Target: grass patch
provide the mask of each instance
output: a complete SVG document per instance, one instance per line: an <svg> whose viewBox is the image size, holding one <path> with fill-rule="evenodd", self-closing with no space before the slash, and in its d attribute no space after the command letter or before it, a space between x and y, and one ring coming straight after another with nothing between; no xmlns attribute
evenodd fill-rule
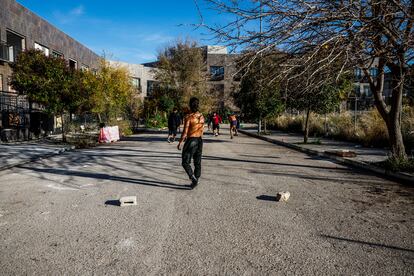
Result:
<svg viewBox="0 0 414 276"><path fill-rule="evenodd" d="M355 119L354 114L350 112L334 113L324 115L312 114L310 118L309 127L309 137L330 137L339 140L357 143L367 147L377 147L381 148L389 146L389 139L387 129L385 123L376 109L368 111L358 112L356 118L357 122L355 126ZM283 114L269 120L269 124L275 129L287 132L299 133L303 133L304 123L303 114L295 115ZM414 107L410 106L403 106L401 122L403 139L407 152L414 151Z"/></svg>
<svg viewBox="0 0 414 276"><path fill-rule="evenodd" d="M322 143L320 139L317 139L309 141L307 143L301 142L294 143L294 144L303 145L321 145Z"/></svg>
<svg viewBox="0 0 414 276"><path fill-rule="evenodd" d="M387 170L395 172L404 172L413 174L414 172L414 158L403 159L393 158L388 158L387 160L382 162L374 163L374 165L376 165Z"/></svg>

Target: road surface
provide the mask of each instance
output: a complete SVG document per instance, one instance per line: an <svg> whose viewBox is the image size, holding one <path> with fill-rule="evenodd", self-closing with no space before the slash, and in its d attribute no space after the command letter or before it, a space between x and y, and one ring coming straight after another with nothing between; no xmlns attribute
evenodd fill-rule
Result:
<svg viewBox="0 0 414 276"><path fill-rule="evenodd" d="M144 275L175 274L194 275L218 274L249 275L414 275L414 190L369 174L242 135L231 140L227 134L216 137L207 134L204 143L203 171L199 186L193 191L185 186L190 184L181 166L180 153L174 144L168 144L164 133L147 133L130 137L118 143L85 150L77 150L0 172L0 275L36 274L41 275L89 275L93 274ZM115 204L119 196L137 195L138 206L119 207ZM274 198L278 191L289 191L291 196L288 202L275 202Z"/></svg>

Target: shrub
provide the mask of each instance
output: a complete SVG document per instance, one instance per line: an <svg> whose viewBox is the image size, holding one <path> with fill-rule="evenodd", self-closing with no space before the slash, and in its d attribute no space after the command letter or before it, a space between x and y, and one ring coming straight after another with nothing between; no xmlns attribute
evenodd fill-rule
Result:
<svg viewBox="0 0 414 276"><path fill-rule="evenodd" d="M361 115L358 121L358 125L359 141L365 146L375 146L384 147L388 146L388 134L386 125L379 113L375 108Z"/></svg>
<svg viewBox="0 0 414 276"><path fill-rule="evenodd" d="M303 129L303 116L282 115L280 115L274 119L269 121L269 124L272 124L277 129L292 132L301 132Z"/></svg>
<svg viewBox="0 0 414 276"><path fill-rule="evenodd" d="M161 114L156 114L149 117L146 120L146 127L149 128L163 128L167 126L167 120L166 116L162 116Z"/></svg>
<svg viewBox="0 0 414 276"><path fill-rule="evenodd" d="M355 129L355 118L352 112L334 113L327 115L327 135L335 139L360 143L365 146L387 147L389 145L388 140L388 133L385 123L376 109L364 112L360 112L357 118L357 124ZM405 146L408 153L414 151L414 107L404 106L402 113L402 133ZM303 133L303 115L296 116L284 114L268 121L276 128L283 131ZM325 136L325 115L312 114L310 120L310 125L309 134L315 136Z"/></svg>
<svg viewBox="0 0 414 276"><path fill-rule="evenodd" d="M342 113L334 113L329 115L328 118L329 118L328 129L329 136L350 141L355 141L356 139L353 118L350 112L346 112Z"/></svg>
<svg viewBox="0 0 414 276"><path fill-rule="evenodd" d="M88 148L96 146L98 141L98 134L73 134L67 137L68 144L69 143L73 145L77 148Z"/></svg>
<svg viewBox="0 0 414 276"><path fill-rule="evenodd" d="M128 120L111 120L109 123L110 126L118 126L119 128L120 137L121 136L125 136L132 135L133 133L131 122Z"/></svg>
<svg viewBox="0 0 414 276"><path fill-rule="evenodd" d="M389 158L385 161L380 163L379 165L387 170L394 171L394 172L399 171L401 171L409 173L414 173L414 159L403 159L393 158Z"/></svg>
<svg viewBox="0 0 414 276"><path fill-rule="evenodd" d="M309 131L309 135L314 136L324 136L325 134L325 128L324 126L325 122L324 115L320 115L312 113L310 119Z"/></svg>
<svg viewBox="0 0 414 276"><path fill-rule="evenodd" d="M402 115L402 132L403 138L406 148L407 151L412 153L414 150L414 107L412 106L406 106L403 108Z"/></svg>

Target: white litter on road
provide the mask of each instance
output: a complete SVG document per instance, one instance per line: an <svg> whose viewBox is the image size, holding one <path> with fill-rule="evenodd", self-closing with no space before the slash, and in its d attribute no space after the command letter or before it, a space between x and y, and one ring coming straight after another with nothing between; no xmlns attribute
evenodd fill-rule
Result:
<svg viewBox="0 0 414 276"><path fill-rule="evenodd" d="M290 199L290 192L286 191L287 192L282 191L284 192L279 192L276 197L276 200L279 201L286 201L284 202L288 201L289 197Z"/></svg>
<svg viewBox="0 0 414 276"><path fill-rule="evenodd" d="M126 197L122 197L119 199L120 205L121 207L126 206L133 205L137 205L137 200L136 196L124 196Z"/></svg>

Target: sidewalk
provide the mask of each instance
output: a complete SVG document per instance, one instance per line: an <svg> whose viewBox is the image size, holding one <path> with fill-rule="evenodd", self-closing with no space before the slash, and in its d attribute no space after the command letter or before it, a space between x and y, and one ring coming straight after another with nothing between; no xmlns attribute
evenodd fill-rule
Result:
<svg viewBox="0 0 414 276"><path fill-rule="evenodd" d="M14 166L21 165L39 159L59 154L65 151L70 150L74 148L74 146L66 145L61 145L52 143L44 140L38 141L33 141L14 143L10 143L0 144L0 171L8 169Z"/></svg>
<svg viewBox="0 0 414 276"><path fill-rule="evenodd" d="M303 136L299 134L288 133L280 131L270 131L271 135L257 135L257 125L251 124L245 124L240 130L240 132L266 141L284 146L313 155L316 155L332 159L345 164L364 169L401 181L412 184L414 184L414 176L407 173L394 173L373 165L371 163L385 161L390 153L387 149L362 147L361 145L355 143L340 141L324 138L309 138L308 144L303 144ZM356 153L356 157L344 157L333 155L326 152L330 151L340 151L343 150L348 150ZM321 144L314 144L311 142L316 142L318 140Z"/></svg>

